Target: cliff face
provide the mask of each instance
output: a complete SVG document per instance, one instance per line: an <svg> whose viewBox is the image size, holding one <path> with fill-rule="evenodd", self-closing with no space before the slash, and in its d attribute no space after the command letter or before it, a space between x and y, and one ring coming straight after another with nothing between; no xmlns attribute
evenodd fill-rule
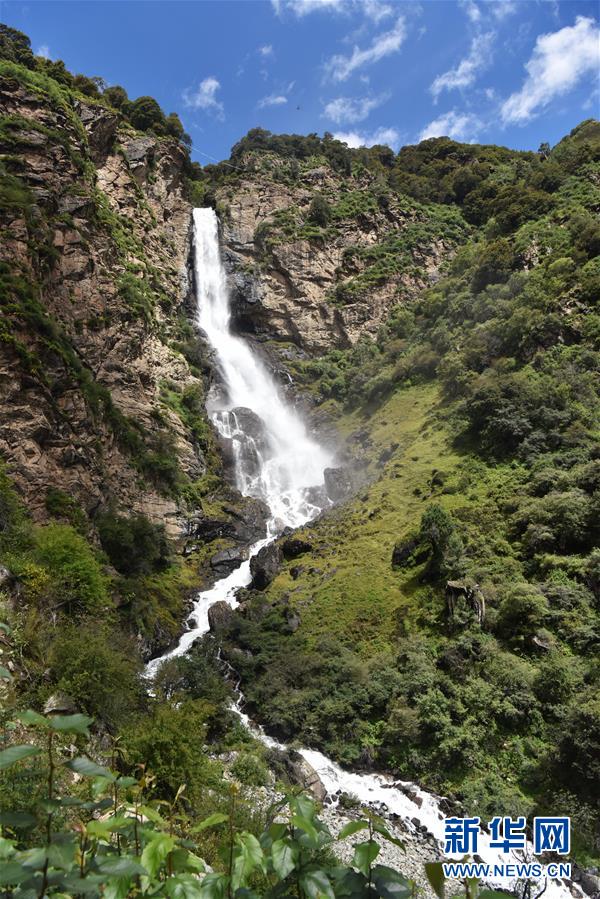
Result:
<svg viewBox="0 0 600 899"><path fill-rule="evenodd" d="M316 160L307 160L288 177L283 160L263 154L254 158L251 153L243 162L244 169L235 182L217 189L217 201L223 211L223 234L230 266L235 312L240 328L278 341L292 342L312 355L355 344L362 334L374 336L394 306L402 305L439 277L440 264L451 256L458 242L465 239L468 229L461 217L449 210L442 220L438 211L383 190L372 172L344 176ZM316 194L322 202L321 211L311 208Z"/></svg>
<svg viewBox="0 0 600 899"><path fill-rule="evenodd" d="M89 513L110 502L165 524L172 537L179 534L184 520L172 486L176 478L198 479L206 468L202 449L176 398L202 398L201 380L174 345L190 338L181 315L188 291L190 207L184 196L184 151L172 140L137 133L100 104L76 100L71 104L36 72L23 77L6 70L0 78L1 150L8 184L0 211L3 315L0 338L0 455L8 461L12 477L35 518L44 519L48 487L64 491Z"/></svg>

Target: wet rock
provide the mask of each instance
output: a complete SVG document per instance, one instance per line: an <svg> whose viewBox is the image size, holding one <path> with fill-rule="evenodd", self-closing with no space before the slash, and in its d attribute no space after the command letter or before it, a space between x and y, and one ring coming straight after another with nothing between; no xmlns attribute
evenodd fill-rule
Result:
<svg viewBox="0 0 600 899"><path fill-rule="evenodd" d="M305 553L310 552L313 548L312 544L306 540L296 537L297 538L292 537L285 540L281 545L283 554L286 560L292 560Z"/></svg>
<svg viewBox="0 0 600 899"><path fill-rule="evenodd" d="M257 554L251 559L250 566L252 577L252 588L260 590L265 589L273 580L279 572L283 559L283 552L277 543L271 543L261 548Z"/></svg>
<svg viewBox="0 0 600 899"><path fill-rule="evenodd" d="M397 442L392 444L388 447L381 451L379 455L379 462L383 464L390 460L399 446Z"/></svg>
<svg viewBox="0 0 600 899"><path fill-rule="evenodd" d="M211 632L219 631L227 628L230 624L235 614L233 610L226 601L221 600L213 604L208 611L208 621Z"/></svg>
<svg viewBox="0 0 600 899"><path fill-rule="evenodd" d="M232 527L234 539L244 543L253 543L265 537L267 532L267 522L270 516L268 506L261 500L251 497L244 497L241 501L239 506L223 506L223 511L233 518Z"/></svg>
<svg viewBox="0 0 600 899"><path fill-rule="evenodd" d="M352 480L347 469L341 468L326 468L324 471L324 478L327 495L332 502L339 502L349 497L352 491Z"/></svg>
<svg viewBox="0 0 600 899"><path fill-rule="evenodd" d="M224 576L230 573L241 565L248 557L248 550L244 547L236 547L225 549L218 552L210 558L210 567L220 576Z"/></svg>

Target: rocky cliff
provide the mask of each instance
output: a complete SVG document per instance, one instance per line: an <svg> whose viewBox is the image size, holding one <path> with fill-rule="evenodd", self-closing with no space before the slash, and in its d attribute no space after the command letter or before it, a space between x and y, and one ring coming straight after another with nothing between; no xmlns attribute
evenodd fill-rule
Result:
<svg viewBox="0 0 600 899"><path fill-rule="evenodd" d="M184 517L174 486L180 480L194 481L205 472L204 450L180 403L197 399L201 410L202 381L179 350L190 334L182 315L189 288L187 271L191 208L184 195L184 151L175 141L136 132L107 107L89 99L70 95L45 76L6 63L0 76L1 148L5 179L0 216L3 313L0 346L0 455L8 461L13 479L35 518L45 518L48 489L61 490L90 513L112 503L123 509L144 512L152 521L164 523L172 537L180 533Z"/></svg>
<svg viewBox="0 0 600 899"><path fill-rule="evenodd" d="M439 278L440 266L452 256L457 244L467 238L469 227L454 210L424 205L390 192L372 170L339 173L318 156L297 164L265 152L247 154L240 161L239 168L215 194L222 214L224 243L227 249L237 322L241 329L278 341L291 343L312 355L354 345L363 334L374 336L393 308L406 303Z"/></svg>

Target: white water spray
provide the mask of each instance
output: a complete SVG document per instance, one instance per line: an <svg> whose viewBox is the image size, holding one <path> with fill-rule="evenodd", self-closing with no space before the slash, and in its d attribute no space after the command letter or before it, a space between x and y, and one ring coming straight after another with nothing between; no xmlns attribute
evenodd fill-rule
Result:
<svg viewBox="0 0 600 899"><path fill-rule="evenodd" d="M209 631L208 610L215 602L224 600L233 608L237 607L236 591L250 583L250 558L287 526L298 527L313 518L322 508L315 502L314 489L323 483L323 471L332 461L328 453L308 436L304 424L281 396L275 382L245 341L231 332L229 298L219 250L218 222L213 209L194 209L195 269L199 323L214 351L226 390L224 401L212 409L211 418L224 439L231 440L238 489L245 495L257 496L266 502L271 512L267 537L250 547L249 558L228 576L217 581L211 589L198 594L187 630L174 650L148 664L145 675L151 679L166 659L185 654L194 642ZM416 831L415 820L443 845L445 817L438 798L412 783L395 781L383 774L365 774L346 771L319 751L299 748L300 755L311 765L332 797L341 792L356 796L361 803L378 806L382 803L412 831ZM237 702L232 707L249 730L269 748L287 749L254 724L243 709L243 695L239 693ZM489 835L481 833L478 856L491 866L523 860L517 857L509 858L489 845ZM544 899L572 899L573 894L564 881L551 879L544 890ZM507 890L515 887L515 880L490 877L486 883ZM531 845L523 855L531 858ZM248 433L248 423L255 433Z"/></svg>

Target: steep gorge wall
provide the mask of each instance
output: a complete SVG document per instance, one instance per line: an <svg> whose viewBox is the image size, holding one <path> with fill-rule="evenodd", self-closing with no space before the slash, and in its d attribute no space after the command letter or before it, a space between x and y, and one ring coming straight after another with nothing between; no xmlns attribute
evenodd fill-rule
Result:
<svg viewBox="0 0 600 899"><path fill-rule="evenodd" d="M0 334L0 453L35 519L44 519L47 488L58 488L73 498L89 513L110 503L127 511L138 511L165 525L172 536L180 534L184 518L172 484L179 472L194 482L206 469L204 451L174 402L165 402L161 387L168 385L167 396L202 395L202 379L172 344L191 339L183 310L187 294L191 208L184 195L184 151L173 141L135 132L103 106L83 99L70 103L48 78L7 66L0 77L0 106L3 112L0 142L7 183L0 210L2 282L2 318Z"/></svg>
<svg viewBox="0 0 600 899"><path fill-rule="evenodd" d="M317 160L306 160L290 177L283 159L263 154L245 159L243 172L216 191L217 203L223 211L223 235L228 254L235 313L240 328L278 342L289 342L312 355L354 345L362 334L375 335L393 307L411 300L419 291L437 280L441 266L468 232L468 227L454 210L445 210L446 218L433 221L431 209L382 189L373 173L342 175ZM320 226L311 221L311 203L318 194L330 209L328 221Z"/></svg>

